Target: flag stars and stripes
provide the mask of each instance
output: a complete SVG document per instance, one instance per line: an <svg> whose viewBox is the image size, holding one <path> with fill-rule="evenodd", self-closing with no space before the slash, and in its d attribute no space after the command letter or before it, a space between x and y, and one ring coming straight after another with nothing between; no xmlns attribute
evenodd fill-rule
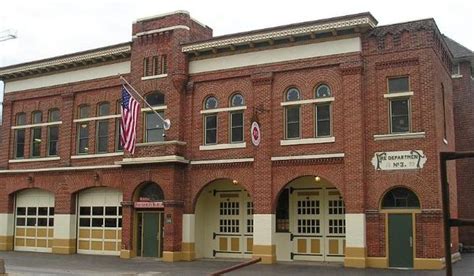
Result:
<svg viewBox="0 0 474 276"><path fill-rule="evenodd" d="M122 97L121 112L122 116L121 118L122 122L121 127L121 143L124 149L128 151L133 155L135 151L136 141L136 131L138 119L138 115L140 110L140 106L139 102L135 100L125 86L126 85L122 85Z"/></svg>

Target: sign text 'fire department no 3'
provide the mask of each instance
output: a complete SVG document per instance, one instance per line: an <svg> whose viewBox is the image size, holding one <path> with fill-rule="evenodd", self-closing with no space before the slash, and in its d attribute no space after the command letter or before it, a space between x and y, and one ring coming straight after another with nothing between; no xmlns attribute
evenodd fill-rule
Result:
<svg viewBox="0 0 474 276"><path fill-rule="evenodd" d="M380 152L376 152L372 160L373 165L376 170L401 170L422 169L427 160L426 156L424 155L422 150L411 150L409 151L396 151Z"/></svg>

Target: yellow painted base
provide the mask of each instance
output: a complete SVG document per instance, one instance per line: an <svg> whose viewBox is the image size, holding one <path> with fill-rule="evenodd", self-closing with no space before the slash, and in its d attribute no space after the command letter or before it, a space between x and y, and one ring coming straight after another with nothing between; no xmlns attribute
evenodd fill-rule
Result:
<svg viewBox="0 0 474 276"><path fill-rule="evenodd" d="M182 252L178 252L164 251L163 254L163 258L162 258L164 262L176 262L181 260L182 258Z"/></svg>
<svg viewBox="0 0 474 276"><path fill-rule="evenodd" d="M182 254L181 256L182 260L187 261L191 261L195 259L195 243L187 243L183 242L182 245Z"/></svg>
<svg viewBox="0 0 474 276"><path fill-rule="evenodd" d="M0 251L12 251L13 249L13 236L0 236Z"/></svg>
<svg viewBox="0 0 474 276"><path fill-rule="evenodd" d="M414 265L413 270L439 270L444 269L445 265L444 258L437 259L425 258L414 258ZM376 268L388 268L389 266L388 257L367 257L367 267ZM460 253L456 253L452 255L453 262L454 262L460 259Z"/></svg>
<svg viewBox="0 0 474 276"><path fill-rule="evenodd" d="M367 267L376 268L387 268L388 266L388 258L384 257L367 257Z"/></svg>
<svg viewBox="0 0 474 276"><path fill-rule="evenodd" d="M53 242L52 253L57 254L72 254L76 253L76 239L54 239Z"/></svg>
<svg viewBox="0 0 474 276"><path fill-rule="evenodd" d="M129 259L133 257L132 254L133 253L129 250L123 250L123 248L120 252L120 258L125 259Z"/></svg>
<svg viewBox="0 0 474 276"><path fill-rule="evenodd" d="M366 248L362 247L346 247L345 250L344 266L347 267L363 268L367 267L366 250Z"/></svg>
<svg viewBox="0 0 474 276"><path fill-rule="evenodd" d="M255 245L254 243L253 248L253 257L256 258L261 258L261 264L272 264L276 263L276 246L274 245Z"/></svg>

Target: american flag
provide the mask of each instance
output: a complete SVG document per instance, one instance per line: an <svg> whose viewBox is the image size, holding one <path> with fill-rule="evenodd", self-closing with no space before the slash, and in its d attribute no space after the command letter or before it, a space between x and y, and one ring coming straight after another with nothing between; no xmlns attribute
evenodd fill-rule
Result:
<svg viewBox="0 0 474 276"><path fill-rule="evenodd" d="M121 115L122 113L121 122L121 143L124 149L128 151L132 154L134 154L136 142L136 129L138 120L138 116L140 108L139 102L135 100L127 89L123 84L121 93L122 92Z"/></svg>

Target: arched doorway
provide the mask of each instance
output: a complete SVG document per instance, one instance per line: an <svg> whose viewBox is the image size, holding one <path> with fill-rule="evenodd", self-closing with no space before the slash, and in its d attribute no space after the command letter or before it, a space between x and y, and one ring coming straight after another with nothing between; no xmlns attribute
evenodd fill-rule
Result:
<svg viewBox="0 0 474 276"><path fill-rule="evenodd" d="M55 201L54 194L45 190L35 189L26 189L15 194L15 229L14 250L21 251L52 252L54 228L54 211Z"/></svg>
<svg viewBox="0 0 474 276"><path fill-rule="evenodd" d="M120 255L122 235L122 208L121 204L123 196L121 191L112 188L102 187L97 187L80 191L77 196L78 215L77 234L77 253L81 254L104 255Z"/></svg>
<svg viewBox="0 0 474 276"><path fill-rule="evenodd" d="M211 182L203 189L199 195L195 208L195 217L196 258L248 258L252 256L253 244L253 202L249 194L237 181L229 179L219 179Z"/></svg>
<svg viewBox="0 0 474 276"><path fill-rule="evenodd" d="M344 201L339 191L328 181L318 176L304 176L293 180L286 185L279 195L276 207L276 230L277 260L297 260L320 261L337 261L342 262L344 259L345 237L345 210Z"/></svg>
<svg viewBox="0 0 474 276"><path fill-rule="evenodd" d="M420 202L416 194L408 188L402 187L395 187L388 191L383 197L381 201L381 205L382 211L386 213L387 224L388 226L387 232L388 240L388 255L389 267L400 268L413 268L414 264L415 244L414 240L415 234L415 213L420 211Z"/></svg>
<svg viewBox="0 0 474 276"><path fill-rule="evenodd" d="M163 191L159 185L153 182L145 182L140 185L134 195L135 221L135 230L136 255L143 257L152 257L161 258L163 253L163 243L164 211L164 195Z"/></svg>

